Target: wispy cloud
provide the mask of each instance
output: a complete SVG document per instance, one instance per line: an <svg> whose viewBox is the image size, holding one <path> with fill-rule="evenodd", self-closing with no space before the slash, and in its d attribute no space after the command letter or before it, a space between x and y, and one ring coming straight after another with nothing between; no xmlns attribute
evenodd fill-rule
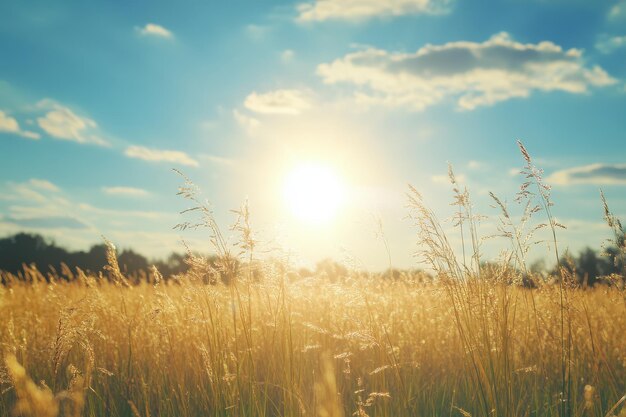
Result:
<svg viewBox="0 0 626 417"><path fill-rule="evenodd" d="M470 160L467 164L467 167L472 170L480 170L486 167L485 163L474 160Z"/></svg>
<svg viewBox="0 0 626 417"><path fill-rule="evenodd" d="M30 179L28 183L34 187L43 190L53 192L59 192L60 188L56 185L49 181L44 179Z"/></svg>
<svg viewBox="0 0 626 417"><path fill-rule="evenodd" d="M412 14L437 14L447 12L451 1L447 0L393 0L389 1L377 0L315 0L310 2L302 3L297 6L298 14L297 20L301 22L314 21L322 21L331 19L352 20L365 20L371 18L385 16L396 16Z"/></svg>
<svg viewBox="0 0 626 417"><path fill-rule="evenodd" d="M247 131L250 133L257 129L260 125L260 121L255 118L242 113L236 109L233 112L233 116L236 122Z"/></svg>
<svg viewBox="0 0 626 417"><path fill-rule="evenodd" d="M621 19L625 17L626 17L626 0L619 0L609 11L609 12L608 16L609 20L614 20Z"/></svg>
<svg viewBox="0 0 626 417"><path fill-rule="evenodd" d="M564 186L582 184L599 185L626 185L626 164L605 164L597 163L594 164L570 168L554 172L545 180L549 183L556 185L562 185Z"/></svg>
<svg viewBox="0 0 626 417"><path fill-rule="evenodd" d="M160 25L152 23L147 23L145 26L136 28L141 35L169 39L173 38L173 34L171 31Z"/></svg>
<svg viewBox="0 0 626 417"><path fill-rule="evenodd" d="M270 26L265 26L250 24L245 27L246 34L255 41L259 41L265 38L270 31Z"/></svg>
<svg viewBox="0 0 626 417"><path fill-rule="evenodd" d="M617 49L626 47L626 35L622 36L609 36L605 34L599 37L595 45L596 49L603 53L608 54L612 52Z"/></svg>
<svg viewBox="0 0 626 417"><path fill-rule="evenodd" d="M102 190L105 194L110 195L114 195L136 197L144 197L149 195L150 193L146 190L139 188L123 186L113 186L111 187L103 187Z"/></svg>
<svg viewBox="0 0 626 417"><path fill-rule="evenodd" d="M16 201L7 208L8 215L14 219L28 219L53 217L57 218L64 217L73 217L85 224L92 224L89 220L97 222L104 218L113 219L138 218L152 220L174 219L176 215L172 213L152 211L128 210L118 210L98 207L88 203L69 200L59 195L42 194L34 189L38 187L31 180L24 183L7 183L13 197L7 200Z"/></svg>
<svg viewBox="0 0 626 417"><path fill-rule="evenodd" d="M116 218L121 219L129 217L155 220L172 219L176 218L175 214L163 212L134 210L121 210L109 209L98 207L85 203L80 203L76 205L82 212L102 216L106 216L110 218Z"/></svg>
<svg viewBox="0 0 626 417"><path fill-rule="evenodd" d="M295 56L295 52L294 51L290 49L285 49L287 50L282 51L280 55L282 63L288 63L293 61Z"/></svg>
<svg viewBox="0 0 626 417"><path fill-rule="evenodd" d="M164 150L149 148L141 146L129 146L124 153L127 157L140 159L153 162L167 162L189 166L198 167L199 163L185 152L173 150Z"/></svg>
<svg viewBox="0 0 626 417"><path fill-rule="evenodd" d="M4 191L0 188L0 200L9 201L19 201L33 203L45 203L54 198L49 193L60 193L60 188L48 180L40 179L31 179L27 181L19 183L9 182L5 183L8 189ZM60 197L56 196L55 199Z"/></svg>
<svg viewBox="0 0 626 417"><path fill-rule="evenodd" d="M79 220L73 217L55 216L36 217L26 218L15 218L8 216L3 220L23 228L32 229L86 229L89 227Z"/></svg>
<svg viewBox="0 0 626 417"><path fill-rule="evenodd" d="M586 93L591 87L600 87L614 84L618 82L599 66L586 67L581 50L575 49L564 50L559 46L549 41L525 44L515 41L506 33L500 33L481 43L463 41L447 43L442 45L427 45L413 53L398 53L371 48L349 54L331 63L319 65L317 72L327 84L345 83L354 86L356 102L365 105L382 105L420 111L447 98L455 98L460 110L470 110L514 98L529 97L533 91L562 91L574 94Z"/></svg>
<svg viewBox="0 0 626 417"><path fill-rule="evenodd" d="M101 146L109 146L109 142L98 135L96 122L86 117L81 117L69 108L64 106L49 99L43 99L36 105L40 108L45 109L45 115L41 117L37 118L37 123L42 130L52 137L58 139L71 141L83 144L93 144Z"/></svg>
<svg viewBox="0 0 626 417"><path fill-rule="evenodd" d="M11 201L18 201L41 202L45 202L46 198L43 194L27 184L9 184L10 188L10 194L6 194L0 195L0 200Z"/></svg>
<svg viewBox="0 0 626 417"><path fill-rule="evenodd" d="M5 182L6 189L0 186L0 199L13 202L6 209L7 215L13 219L25 219L75 217L74 208L71 202L62 196L60 187L45 179L32 179L21 183Z"/></svg>
<svg viewBox="0 0 626 417"><path fill-rule="evenodd" d="M138 230L155 227L150 225L176 224L177 213L135 210L122 210L100 207L87 203L74 200L64 195L61 189L48 180L32 179L21 183L6 182L0 184L0 199L12 202L8 205L4 206L0 215L0 233L13 233L24 230L44 234L66 244L71 242L74 247L84 247L97 241L103 233L112 238L116 232L129 233L145 233ZM144 248L140 241L124 242L130 244L141 250ZM176 239L176 234L163 232L162 236L170 236L171 241ZM157 246L163 242L143 242L144 244Z"/></svg>
<svg viewBox="0 0 626 417"><path fill-rule="evenodd" d="M273 114L296 115L301 113L311 107L311 103L309 98L309 94L299 90L293 89L282 89L263 93L253 92L247 96L244 102L244 106L250 110L257 113L268 114Z"/></svg>
<svg viewBox="0 0 626 417"><path fill-rule="evenodd" d="M18 121L14 118L7 115L4 111L0 111L0 134L2 132L15 134L26 138L35 140L40 138L39 134L35 132L22 130L19 125Z"/></svg>

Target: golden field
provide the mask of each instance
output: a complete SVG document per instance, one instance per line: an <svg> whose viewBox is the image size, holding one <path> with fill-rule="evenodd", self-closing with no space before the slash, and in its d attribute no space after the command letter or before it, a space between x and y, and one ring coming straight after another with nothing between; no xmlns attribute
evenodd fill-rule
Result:
<svg viewBox="0 0 626 417"><path fill-rule="evenodd" d="M626 298L622 289L601 286L592 290L567 289L566 318L570 348L566 352L566 389L563 393L560 287L549 285L531 290L487 280L469 280L463 283L421 283L408 278L394 281L360 276L337 284L323 278L292 281L278 269L262 283L239 282L235 285L203 285L192 280L127 287L115 282L97 283L95 277L80 276L71 284L60 278L48 284L38 272L30 270L29 284L15 283L0 290L0 339L6 364L1 377L0 415L143 416L440 416L444 415L557 416L564 402L570 405L569 415L604 416L626 390ZM620 414L619 406L610 413Z"/></svg>
<svg viewBox="0 0 626 417"><path fill-rule="evenodd" d="M208 207L200 203L192 183L187 178L179 193L195 205L185 212L199 213L200 220L179 225L179 229L207 227L217 260L213 263L189 253L190 272L165 280L156 268L139 280L120 271L114 247L109 244L107 269L96 276L68 269L46 275L28 266L19 276L0 272L0 355L0 416L173 417L226 416L470 416L499 417L530 416L626 416L626 291L623 274L603 278L603 284L590 287L560 258L557 236L560 225L552 215L550 191L522 144L518 143L527 167L516 199L524 211L516 216L495 195L491 197L501 212L498 232L511 243L499 263L486 263L482 257L479 218L474 214L468 191L459 186L451 169L449 175L455 195L453 225L461 236L462 256L454 249L445 230L414 188L409 191L410 216L416 226L420 253L433 273L375 274L353 271L340 275L325 273L303 278L284 262L257 260L247 204L235 213L240 217L231 230L241 235L236 245L229 245ZM535 231L546 231L558 266L550 277L532 273L526 259ZM614 231L615 265L626 252L624 230L603 199L606 223Z"/></svg>

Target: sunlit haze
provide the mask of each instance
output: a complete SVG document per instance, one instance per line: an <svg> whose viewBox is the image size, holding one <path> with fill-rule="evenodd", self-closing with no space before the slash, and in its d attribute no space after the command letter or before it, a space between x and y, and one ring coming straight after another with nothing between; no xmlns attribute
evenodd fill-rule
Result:
<svg viewBox="0 0 626 417"><path fill-rule="evenodd" d="M210 205L230 245L238 236L230 230L237 217L232 213L247 199L260 256L277 256L276 246L311 264L322 258L342 259L347 253L366 269L405 268L418 268L416 230L407 212L407 183L415 186L442 221L454 214L446 164L451 163L460 184L469 188L476 214L482 215L481 236L498 235L498 213L488 192L508 202L512 215L519 217L521 209L513 200L525 178L518 174L524 163L515 142L522 139L552 189L553 215L568 228L558 232L562 249L575 253L586 246L599 248L609 235L598 194L601 187L617 216L626 215L626 6L623 0L563 1L329 0L131 2L29 1L0 1L0 234L1 238L21 232L37 233L73 250L85 250L107 237L120 248L131 248L151 259L186 250L182 240L194 251L212 253L207 232L172 229L182 221L193 221L193 213L179 214L191 205L176 194L183 180L173 168L190 178ZM487 258L497 257L503 242L488 239L481 248ZM536 245L528 256L533 260L547 256L546 245ZM450 243L458 250L462 241L451 232Z"/></svg>
<svg viewBox="0 0 626 417"><path fill-rule="evenodd" d="M302 163L294 168L285 178L284 189L284 199L293 216L304 222L316 225L322 225L335 217L344 200L346 191L341 179L330 167L314 163Z"/></svg>

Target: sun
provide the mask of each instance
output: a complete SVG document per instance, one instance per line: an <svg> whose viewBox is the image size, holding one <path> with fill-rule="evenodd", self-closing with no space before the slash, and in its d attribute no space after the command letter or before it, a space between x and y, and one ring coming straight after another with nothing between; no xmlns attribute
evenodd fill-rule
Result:
<svg viewBox="0 0 626 417"><path fill-rule="evenodd" d="M345 189L342 179L331 167L318 163L303 163L298 165L286 176L284 186L284 200L292 215L299 220L310 225L321 225L330 222L338 213L343 203L345 196Z"/></svg>

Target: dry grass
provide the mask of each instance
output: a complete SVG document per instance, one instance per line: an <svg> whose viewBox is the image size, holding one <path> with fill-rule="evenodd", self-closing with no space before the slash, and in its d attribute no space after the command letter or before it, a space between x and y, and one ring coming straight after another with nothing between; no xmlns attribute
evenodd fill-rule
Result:
<svg viewBox="0 0 626 417"><path fill-rule="evenodd" d="M461 415L459 409L476 416L487 414L503 416L558 415L562 393L559 288L550 285L533 291L538 317L529 300L531 290L485 282L472 282L465 290L472 301L455 310L451 292L443 284L384 283L362 280L338 284L313 280L288 283L277 273L270 282L251 284L236 298L229 287L194 284L122 287L111 284L89 286L65 283L18 285L2 290L0 336L8 369L3 378L0 415L8 415L15 408L25 415L56 415L53 403L71 410L79 387L85 404L78 403L84 416L201 416L213 415L334 416L342 415L417 416ZM626 309L621 292L616 288L602 287L591 290L571 290L568 310L572 329L570 371L572 415L602 416L624 393L626 377ZM38 404L52 404L46 414Z"/></svg>
<svg viewBox="0 0 626 417"><path fill-rule="evenodd" d="M618 285L579 289L563 269L553 284L532 278L526 266L526 254L536 229L548 229L556 252L558 223L552 218L549 191L522 144L527 178L518 195L523 211L519 224L499 198L492 196L502 213L500 233L510 241L511 249L497 266L483 264L477 214L473 213L468 190L461 189L450 169L456 208L454 222L464 246L458 257L442 227L414 188L409 201L424 256L437 275L433 282L406 277L396 280L360 273L335 283L325 277L292 280L288 266L256 261L254 241L247 204L235 213L240 217L233 230L241 234L239 246L229 248L207 205L201 203L188 179L180 193L194 204L190 211L202 214L199 222L182 223L179 228L207 227L221 261L215 271L199 257L190 256L191 273L165 282L155 268L149 281L133 287L120 271L111 247L106 279L83 274L46 276L29 267L20 281L6 273L2 278L9 284L0 288L0 339L2 359L0 369L0 416L75 416L192 417L203 416L553 416L626 416L626 292ZM221 275L232 285L207 285L207 276ZM547 214L545 222L531 225L535 215ZM619 240L617 221L604 205ZM263 281L255 280L255 269L263 267ZM533 282L532 290L516 284Z"/></svg>

